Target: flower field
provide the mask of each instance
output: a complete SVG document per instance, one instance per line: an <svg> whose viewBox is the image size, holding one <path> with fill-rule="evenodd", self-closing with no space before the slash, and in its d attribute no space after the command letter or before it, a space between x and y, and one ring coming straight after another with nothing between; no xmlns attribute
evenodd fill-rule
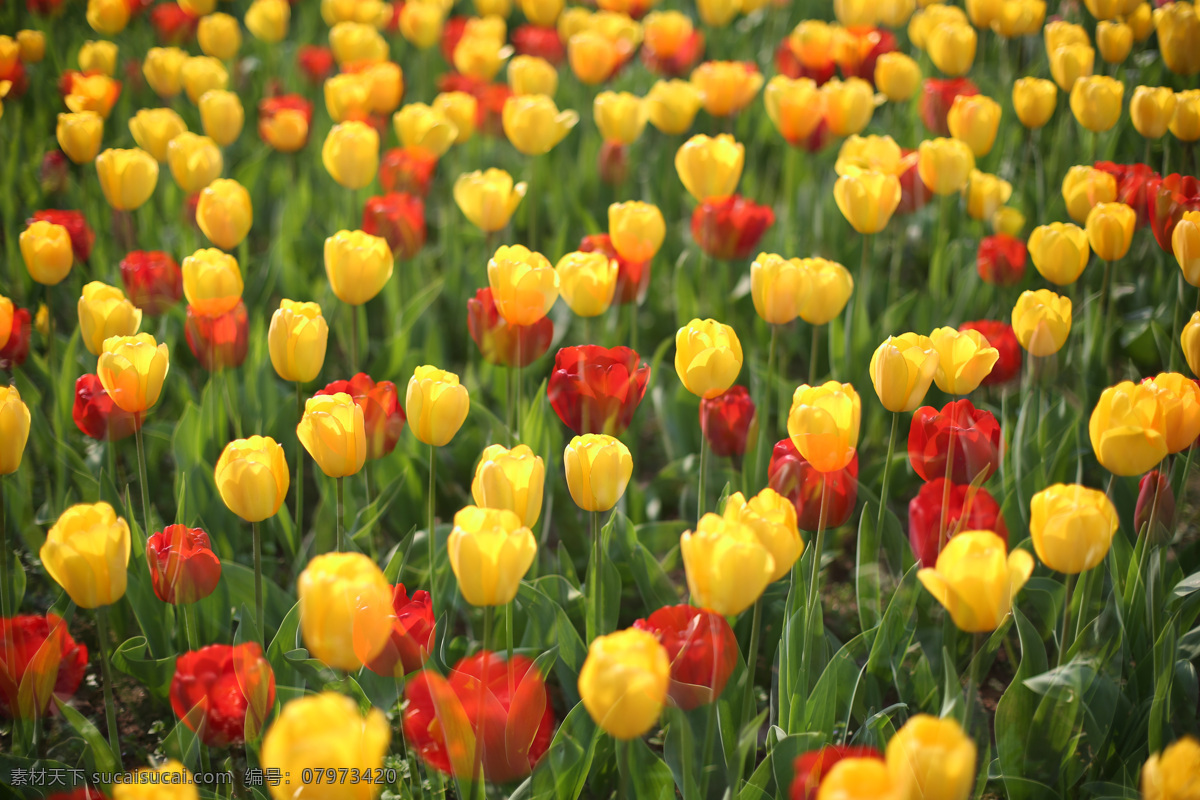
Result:
<svg viewBox="0 0 1200 800"><path fill-rule="evenodd" d="M177 0L3 0L0 28L0 796L84 800L498 798L882 800L1200 799L1200 394L1200 11L1192 3L1125 0L587 0Z"/></svg>

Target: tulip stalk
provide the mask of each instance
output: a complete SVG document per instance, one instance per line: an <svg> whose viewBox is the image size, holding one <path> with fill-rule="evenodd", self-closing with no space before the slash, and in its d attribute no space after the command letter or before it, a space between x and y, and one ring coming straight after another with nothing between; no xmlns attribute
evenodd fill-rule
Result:
<svg viewBox="0 0 1200 800"><path fill-rule="evenodd" d="M820 326L813 326L810 347L809 361L808 382L810 386L815 386L817 382L818 370L817 366L819 354L820 330Z"/></svg>
<svg viewBox="0 0 1200 800"><path fill-rule="evenodd" d="M96 614L97 632L101 663L106 720L109 743L118 767L122 767L122 759L117 725L115 704L113 696L113 683L112 674L108 651L109 642L108 623L108 609L106 605L95 608Z"/></svg>
<svg viewBox="0 0 1200 800"><path fill-rule="evenodd" d="M706 474L708 455L708 448L707 439L702 433L700 444L698 485L697 510L697 520L703 517L705 506Z"/></svg>
<svg viewBox="0 0 1200 800"><path fill-rule="evenodd" d="M143 424L142 412L137 412L135 416L135 437L139 471L139 480L141 492L143 520L143 537L149 537L151 533L149 509L147 470L142 428Z"/></svg>
<svg viewBox="0 0 1200 800"><path fill-rule="evenodd" d="M298 445L296 463L296 476L295 523L298 537L302 539L304 534L303 520L304 512L304 448L297 437ZM298 422L303 419L305 403L303 398L302 385L298 380L295 385Z"/></svg>
<svg viewBox="0 0 1200 800"><path fill-rule="evenodd" d="M813 563L807 595L805 611L806 620L805 629L806 639L812 634L813 612L818 612L819 592L819 583L829 501L829 484L827 476L823 475L816 537L813 549ZM804 684L798 689L806 698L810 688L809 671L811 648L806 643L802 649L801 670L804 677Z"/></svg>
<svg viewBox="0 0 1200 800"><path fill-rule="evenodd" d="M1076 575L1074 574L1066 574L1065 595L1062 632L1059 644L1059 650L1057 658L1056 666L1061 667L1064 661L1064 658L1069 646L1068 641L1072 598Z"/></svg>
<svg viewBox="0 0 1200 800"><path fill-rule="evenodd" d="M767 436L771 421L771 402L774 396L778 335L778 325L771 324L771 335L768 352L768 361L765 386L765 390L760 401L761 415L759 419L755 461L755 486L760 483L762 459L767 443Z"/></svg>
<svg viewBox="0 0 1200 800"><path fill-rule="evenodd" d="M265 630L264 625L261 550L261 534L258 522L252 522L253 557L255 580L255 590L256 620L259 630L261 645L265 640Z"/></svg>
<svg viewBox="0 0 1200 800"><path fill-rule="evenodd" d="M893 412L891 429L888 442L887 454L883 467L879 505L875 530L875 536L880 538L883 525L888 495L890 474L890 467L894 454L899 422L899 412Z"/></svg>
<svg viewBox="0 0 1200 800"><path fill-rule="evenodd" d="M337 552L341 552L345 549L344 500L344 478L339 476L336 480L336 514L337 518L336 537L335 545Z"/></svg>
<svg viewBox="0 0 1200 800"><path fill-rule="evenodd" d="M752 619L751 636L747 652L746 665L747 669L746 680L746 687L743 700L742 727L743 731L739 733L739 737L744 733L744 729L754 719L756 708L754 693L754 674L760 646L762 616L764 601L761 595L754 604ZM745 762L739 766L739 778L744 778ZM756 747L749 754L749 760L752 768ZM731 787L732 794L735 787Z"/></svg>
<svg viewBox="0 0 1200 800"><path fill-rule="evenodd" d="M589 524L592 543L592 552L589 581L593 601L592 612L594 621L589 642L597 636L603 635L604 608L603 587L603 550L601 542L601 530L599 520L599 512L593 510L589 515Z"/></svg>
<svg viewBox="0 0 1200 800"><path fill-rule="evenodd" d="M436 480L436 462L434 445L429 445L429 471L428 500L428 548L429 582L431 591L434 587L435 565L435 502Z"/></svg>

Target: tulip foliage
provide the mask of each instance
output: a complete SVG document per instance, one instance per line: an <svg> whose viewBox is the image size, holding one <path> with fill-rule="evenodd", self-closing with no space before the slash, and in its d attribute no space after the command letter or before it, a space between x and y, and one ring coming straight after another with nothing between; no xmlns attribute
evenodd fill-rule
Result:
<svg viewBox="0 0 1200 800"><path fill-rule="evenodd" d="M461 0L16 0L0 6L0 519L0 783L20 797L131 800L470 798L896 799L1195 798L1200 779L1200 469L1194 463L1200 423L1200 5L1182 0L967 0L962 4L908 0Z"/></svg>

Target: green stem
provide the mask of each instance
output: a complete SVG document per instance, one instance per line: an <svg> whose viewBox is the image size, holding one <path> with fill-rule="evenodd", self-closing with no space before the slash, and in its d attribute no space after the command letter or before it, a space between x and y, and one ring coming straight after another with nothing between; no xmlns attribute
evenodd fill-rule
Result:
<svg viewBox="0 0 1200 800"><path fill-rule="evenodd" d="M261 645L265 640L265 628L262 577L261 542L260 522L252 522L253 556L255 580L255 596L256 620L259 630Z"/></svg>
<svg viewBox="0 0 1200 800"><path fill-rule="evenodd" d="M1185 288L1182 270L1177 275L1177 295L1174 305L1173 325L1169 359L1169 369L1175 372L1180 350L1176 345L1180 340L1181 334Z"/></svg>
<svg viewBox="0 0 1200 800"><path fill-rule="evenodd" d="M948 539L948 518L950 495L954 465L954 429L952 420L948 430L948 441L947 456L944 474L944 481L939 524L938 543L938 552L939 556Z"/></svg>
<svg viewBox="0 0 1200 800"><path fill-rule="evenodd" d="M143 439L142 426L143 420L140 411L135 421L136 425L135 435L139 472L139 479L141 491L143 519L143 537L149 537L151 533L149 509L149 495L145 452Z"/></svg>
<svg viewBox="0 0 1200 800"><path fill-rule="evenodd" d="M1102 330L1103 338L1101 348L1101 357L1103 365L1108 365L1111 348L1111 342L1113 338L1113 319L1115 302L1111 297L1111 289L1113 262L1105 261L1105 267L1101 300L1104 320L1104 326Z"/></svg>
<svg viewBox="0 0 1200 800"><path fill-rule="evenodd" d="M435 509L436 469L435 448L430 444L429 449L429 475L428 498L428 549L429 581L430 591L434 588L435 561Z"/></svg>
<svg viewBox="0 0 1200 800"><path fill-rule="evenodd" d="M808 381L809 386L815 386L817 381L820 333L820 326L813 326L810 347Z"/></svg>
<svg viewBox="0 0 1200 800"><path fill-rule="evenodd" d="M700 445L697 508L697 522L703 516L705 509L706 471L708 456L708 444L706 438L702 433Z"/></svg>
<svg viewBox="0 0 1200 800"><path fill-rule="evenodd" d="M365 305L358 305L354 307L353 324L353 339L355 346L356 357L353 364L355 373L359 372L358 349L358 342L360 333L360 329L366 328ZM363 345L362 359L365 364L369 359L369 343L370 339L369 334L364 338Z"/></svg>
<svg viewBox="0 0 1200 800"><path fill-rule="evenodd" d="M483 729L482 723L478 723L475 727L476 734L475 751L475 765L473 771L473 778L478 789L478 795L481 800L486 799L486 781L484 777L482 768L483 756L483 737L479 735ZM493 607L485 606L481 609L483 613L482 628L481 651L487 651L491 634ZM486 682L481 680L478 689L478 708L486 708L485 701Z"/></svg>
<svg viewBox="0 0 1200 800"><path fill-rule="evenodd" d="M219 378L222 384L224 396L228 414L232 423L236 438L243 438L243 435L240 417L236 412L231 393L227 370L222 370Z"/></svg>
<svg viewBox="0 0 1200 800"><path fill-rule="evenodd" d="M15 616L15 597L11 592L9 576L9 546L7 534L7 522L3 480L0 480L0 617L7 618ZM6 638L5 647L5 653L14 652ZM11 632L11 628L5 627L6 636Z"/></svg>
<svg viewBox="0 0 1200 800"><path fill-rule="evenodd" d="M515 676L512 667L514 651L513 608L515 601L511 601L505 604L504 610L505 620L506 659L506 667L508 671L509 696L512 697L515 689L514 684Z"/></svg>
<svg viewBox="0 0 1200 800"><path fill-rule="evenodd" d="M631 773L629 763L629 749L632 742L625 740L618 740L615 742L618 767L619 787L618 794L619 800L628 800L632 795L628 788Z"/></svg>
<svg viewBox="0 0 1200 800"><path fill-rule="evenodd" d="M189 650L194 651L200 649L200 640L198 620L196 616L195 609L193 604L182 604L180 609L186 628L186 632Z"/></svg>
<svg viewBox="0 0 1200 800"><path fill-rule="evenodd" d="M603 574L603 551L600 533L599 512L593 510L589 515L589 523L592 552L589 578L593 603L592 611L593 621L591 634L589 641L603 634L604 621Z"/></svg>
<svg viewBox="0 0 1200 800"><path fill-rule="evenodd" d="M346 549L345 536L344 513L344 478L339 476L336 480L336 513L337 519L335 548L339 553Z"/></svg>
<svg viewBox="0 0 1200 800"><path fill-rule="evenodd" d="M754 675L760 644L762 616L764 602L761 595L754 604L752 621L751 636L747 653L747 668L746 685L743 702L742 728L751 723L755 715L756 707L754 695ZM757 741L749 754L749 763L753 765L757 747ZM743 762L741 778L745 776Z"/></svg>
<svg viewBox="0 0 1200 800"><path fill-rule="evenodd" d="M95 609L96 613L97 631L101 663L106 719L109 743L119 768L123 765L117 726L115 703L113 696L113 681L108 652L109 643L108 622L108 606L101 606Z"/></svg>
<svg viewBox="0 0 1200 800"><path fill-rule="evenodd" d="M811 635L811 625L814 613L821 613L818 607L819 597L819 583L821 567L821 559L824 547L825 531L829 500L829 489L827 476L823 474L817 530L813 550L813 559L809 586L807 593L805 612L806 621L805 628L805 639ZM810 688L809 667L812 650L806 641L802 647L801 670L804 677L804 684L798 689L807 697Z"/></svg>
<svg viewBox="0 0 1200 800"><path fill-rule="evenodd" d="M708 704L708 710L706 716L704 746L701 752L702 765L699 796L702 800L707 797L710 768L708 761L714 747L716 726L717 697L713 697Z"/></svg>
<svg viewBox="0 0 1200 800"><path fill-rule="evenodd" d="M298 540L303 540L304 532L304 526L303 522L304 512L304 449L297 436L296 474L295 521ZM296 382L295 388L298 423L303 418L305 409L302 386L300 382Z"/></svg>
<svg viewBox="0 0 1200 800"><path fill-rule="evenodd" d="M891 430L888 443L887 454L883 467L880 501L875 531L876 538L880 537L884 519L888 496L890 472L890 466L894 453L898 430L899 418L899 412L893 412Z"/></svg>
<svg viewBox="0 0 1200 800"><path fill-rule="evenodd" d="M964 722L963 727L968 737L974 739L971 729L973 715L976 703L976 697L980 683L979 672L981 665L980 653L983 641L983 635L979 633L974 633L973 640L972 658L970 662L968 684L966 696L966 705L964 711Z"/></svg>
<svg viewBox="0 0 1200 800"><path fill-rule="evenodd" d="M775 376L777 352L778 332L779 326L772 324L768 355L768 363L764 391L760 402L758 415L758 432L755 461L755 486L760 485L761 470L763 463L763 456L767 454L769 460L769 452L766 448L769 442L768 434L771 429L771 409L775 388Z"/></svg>
<svg viewBox="0 0 1200 800"><path fill-rule="evenodd" d="M358 307L352 305L350 317L350 348L351 370L354 374L358 372L359 357L358 350L358 341L357 318Z"/></svg>
<svg viewBox="0 0 1200 800"><path fill-rule="evenodd" d="M1063 616L1063 622L1062 635L1060 640L1056 666L1062 666L1066 653L1069 648L1069 626L1072 597L1076 576L1075 574L1067 574L1065 586L1065 598Z"/></svg>
<svg viewBox="0 0 1200 800"><path fill-rule="evenodd" d="M523 388L522 384L523 372L523 360L521 356L523 327L519 326L517 329L517 365L515 369L516 386L515 391L516 400L514 441L518 443L521 441L520 437L522 422Z"/></svg>

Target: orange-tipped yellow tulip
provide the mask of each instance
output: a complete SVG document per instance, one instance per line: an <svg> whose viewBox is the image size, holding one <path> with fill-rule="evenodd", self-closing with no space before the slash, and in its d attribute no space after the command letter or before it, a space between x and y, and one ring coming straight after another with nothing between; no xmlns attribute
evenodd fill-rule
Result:
<svg viewBox="0 0 1200 800"><path fill-rule="evenodd" d="M968 633L984 633L994 631L1010 613L1015 596L1028 580L1034 565L1033 556L1020 548L1007 554L1004 540L992 531L962 531L950 538L939 555L936 568L923 568L918 573L919 580L938 602L946 608L958 628ZM969 777L975 777L972 769Z"/></svg>
<svg viewBox="0 0 1200 800"><path fill-rule="evenodd" d="M777 75L768 82L764 94L764 103L769 117L778 132L789 144L798 145L809 137L824 117L826 96L811 78L792 79L784 75Z"/></svg>
<svg viewBox="0 0 1200 800"><path fill-rule="evenodd" d="M618 43L595 31L588 30L574 34L569 38L567 47L569 63L574 74L582 83L589 85L597 85L607 80L622 60L623 56Z"/></svg>
<svg viewBox="0 0 1200 800"><path fill-rule="evenodd" d="M189 304L198 313L205 316L218 316L233 310L241 300L244 284L238 263L234 257L214 248L200 249L183 260L182 269L184 294Z"/></svg>
<svg viewBox="0 0 1200 800"><path fill-rule="evenodd" d="M91 609L111 605L119 601L125 594L131 541L129 527L107 502L83 503L72 506L62 513L48 533L38 555L46 571L64 590L78 607Z"/></svg>
<svg viewBox="0 0 1200 800"><path fill-rule="evenodd" d="M532 325L544 317L553 306L559 295L559 275L544 255L530 250L522 245L500 246L489 261L487 267L489 282L497 309L502 317L511 325Z"/></svg>
<svg viewBox="0 0 1200 800"><path fill-rule="evenodd" d="M130 413L142 413L154 406L159 399L164 381L169 369L169 352L166 343L158 344L150 333L141 333L131 336L114 336L104 341L103 350L98 359L97 374L104 388L118 407Z"/></svg>
<svg viewBox="0 0 1200 800"><path fill-rule="evenodd" d="M998 131L1001 114L1001 107L997 102L988 97L981 95L970 96L958 95L947 115L948 126L952 136L967 143L975 157L979 158L991 152Z"/></svg>
<svg viewBox="0 0 1200 800"><path fill-rule="evenodd" d="M230 511L248 522L259 522L275 515L282 506L291 481L284 449L273 438L254 435L245 439L234 440L223 449L214 470L214 480L222 500Z"/></svg>
<svg viewBox="0 0 1200 800"><path fill-rule="evenodd" d="M799 452L817 470L824 473L837 471L847 466L855 455L859 434L861 415L861 399L851 384L829 381L819 386L802 385L795 390L787 420L788 435Z"/></svg>
<svg viewBox="0 0 1200 800"><path fill-rule="evenodd" d="M982 334L974 330L959 331L949 326L934 329L929 338L940 357L934 379L940 390L951 395L965 395L975 390L988 375L999 358L999 351L990 345Z"/></svg>
<svg viewBox="0 0 1200 800"><path fill-rule="evenodd" d="M1158 465L1169 452L1167 438L1166 418L1154 387L1123 381L1103 391L1093 410L1089 420L1089 435L1093 449L1101 466L1116 475L1130 476L1143 474Z"/></svg>
<svg viewBox="0 0 1200 800"><path fill-rule="evenodd" d="M1065 343L1072 325L1072 303L1070 298L1056 294L1049 290L1042 289L1034 291L1026 291L1021 294L1013 308L1011 321L1014 332L1021 346L1033 356L1047 356L1058 352Z"/></svg>
<svg viewBox="0 0 1200 800"><path fill-rule="evenodd" d="M105 118L109 116L120 92L120 84L102 73L82 76L75 76L71 82L70 91L63 101L71 112L93 111Z"/></svg>
<svg viewBox="0 0 1200 800"><path fill-rule="evenodd" d="M680 538L680 551L683 559L691 603L726 616L736 615L755 603L772 579L776 569L774 557L752 529L735 516L731 518L709 513L701 518L695 531L686 531Z"/></svg>
<svg viewBox="0 0 1200 800"><path fill-rule="evenodd" d="M469 410L469 397L466 387L461 385L458 375L426 364L416 368L407 388L405 407L408 422L413 433L423 443L438 447L446 445L458 431L465 419Z"/></svg>
<svg viewBox="0 0 1200 800"><path fill-rule="evenodd" d="M762 74L750 63L729 61L708 61L693 70L690 79L703 96L705 109L712 115L718 117L730 116L747 107L761 88L764 80Z"/></svg>
<svg viewBox="0 0 1200 800"><path fill-rule="evenodd" d="M646 262L654 258L661 247L666 233L665 221L659 207L638 200L611 204L608 211L608 230L614 247L622 258L635 262Z"/></svg>
<svg viewBox="0 0 1200 800"><path fill-rule="evenodd" d="M325 359L328 336L328 325L322 314L319 304L312 302L298 302L284 298L272 317L268 333L268 349L272 364L281 379L295 383L307 383L315 379L320 372Z"/></svg>

